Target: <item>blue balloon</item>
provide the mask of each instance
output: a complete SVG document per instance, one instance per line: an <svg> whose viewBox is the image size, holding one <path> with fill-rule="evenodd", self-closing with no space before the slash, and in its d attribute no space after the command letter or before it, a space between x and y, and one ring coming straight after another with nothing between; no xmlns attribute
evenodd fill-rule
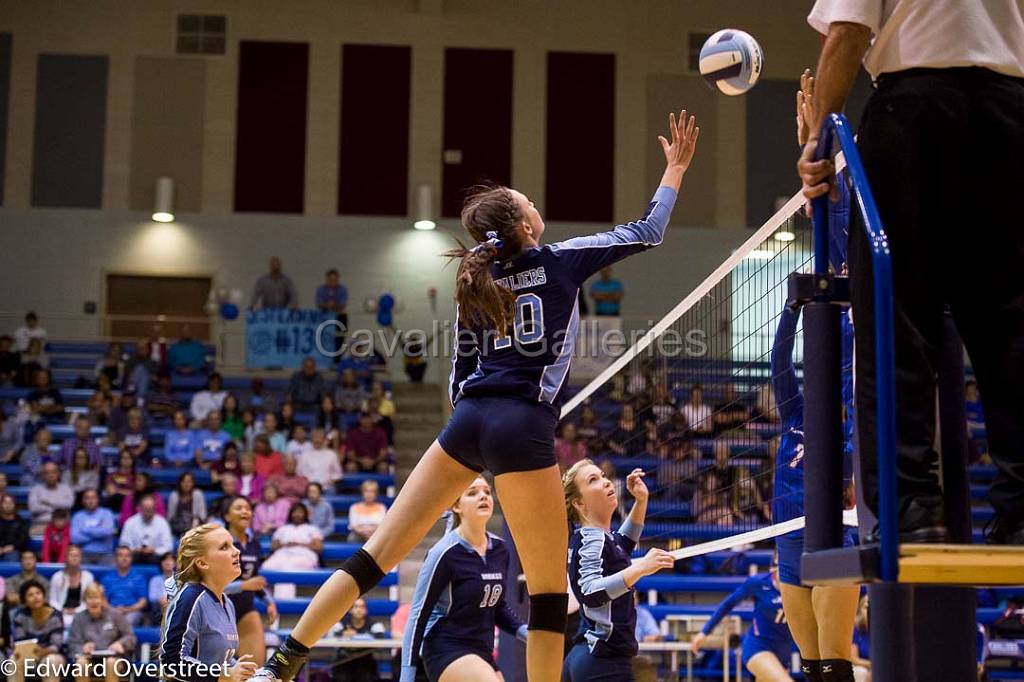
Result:
<svg viewBox="0 0 1024 682"><path fill-rule="evenodd" d="M377 317L377 321L380 326L387 327L391 326L393 319L391 312L388 310L379 310Z"/></svg>
<svg viewBox="0 0 1024 682"><path fill-rule="evenodd" d="M239 310L238 306L230 302L225 302L221 304L220 311L221 316L226 320L233 320L237 318L239 314Z"/></svg>
<svg viewBox="0 0 1024 682"><path fill-rule="evenodd" d="M395 300L393 296L389 293L385 293L380 296L378 304L379 309L384 310L390 311L395 306Z"/></svg>

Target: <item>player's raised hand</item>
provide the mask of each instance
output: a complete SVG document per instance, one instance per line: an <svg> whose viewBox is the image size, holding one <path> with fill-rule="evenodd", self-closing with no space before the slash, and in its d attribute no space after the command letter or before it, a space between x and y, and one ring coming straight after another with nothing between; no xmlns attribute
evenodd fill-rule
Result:
<svg viewBox="0 0 1024 682"><path fill-rule="evenodd" d="M669 123L671 142L663 136L659 136L658 139L664 151L667 166L678 168L684 172L688 169L694 153L700 130L696 123L695 115L687 117L687 110L680 111L678 121L674 112L669 114Z"/></svg>
<svg viewBox="0 0 1024 682"><path fill-rule="evenodd" d="M644 481L645 472L641 468L636 468L627 476L626 485L627 489L634 498L639 501L646 501L649 495L649 491Z"/></svg>
<svg viewBox="0 0 1024 682"><path fill-rule="evenodd" d="M815 120L813 105L813 96L815 80L809 69L805 69L800 78L800 89L796 94L796 113L798 144L803 147L811 136L811 126Z"/></svg>

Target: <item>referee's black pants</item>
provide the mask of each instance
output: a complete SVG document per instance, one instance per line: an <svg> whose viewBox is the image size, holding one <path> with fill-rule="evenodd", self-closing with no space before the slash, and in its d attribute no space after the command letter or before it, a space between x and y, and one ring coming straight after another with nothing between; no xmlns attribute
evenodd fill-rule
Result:
<svg viewBox="0 0 1024 682"><path fill-rule="evenodd" d="M894 279L898 472L900 500L940 493L935 447L936 375L942 343L944 307L950 307L974 368L982 400L991 455L999 470L989 496L998 514L1012 524L1024 519L1024 164L1024 81L979 68L915 69L884 76L865 107L857 141L883 224L890 238ZM849 260L856 335L856 398L862 482L867 505L878 512L873 280L870 249L858 210L850 231Z"/></svg>

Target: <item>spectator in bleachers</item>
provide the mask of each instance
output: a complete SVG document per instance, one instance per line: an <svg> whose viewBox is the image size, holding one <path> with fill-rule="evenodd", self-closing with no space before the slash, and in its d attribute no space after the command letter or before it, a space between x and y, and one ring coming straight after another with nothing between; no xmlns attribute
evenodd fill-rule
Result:
<svg viewBox="0 0 1024 682"><path fill-rule="evenodd" d="M263 432L263 426L262 422L256 419L256 412L252 407L247 407L242 410L241 419L243 428L242 430L241 441L246 451L252 451L256 436Z"/></svg>
<svg viewBox="0 0 1024 682"><path fill-rule="evenodd" d="M171 376L167 370L163 369L156 374L156 380L152 385L145 397L146 408L149 415L157 419L171 417L182 408L173 392Z"/></svg>
<svg viewBox="0 0 1024 682"><path fill-rule="evenodd" d="M8 481L6 473L0 471L0 497L8 493Z"/></svg>
<svg viewBox="0 0 1024 682"><path fill-rule="evenodd" d="M91 572L82 568L83 556L81 548L76 545L69 545L64 568L56 572L51 579L49 594L49 602L51 606L62 614L66 627L70 626L75 614L85 610L86 606L84 593L94 582L94 577Z"/></svg>
<svg viewBox="0 0 1024 682"><path fill-rule="evenodd" d="M965 406L967 426L969 436L975 437L984 435L985 423L984 415L976 381L972 380L968 380L965 384Z"/></svg>
<svg viewBox="0 0 1024 682"><path fill-rule="evenodd" d="M613 401L621 404L632 403L637 397L628 391L626 377L621 374L617 374L612 377L610 392L609 390L608 398Z"/></svg>
<svg viewBox="0 0 1024 682"><path fill-rule="evenodd" d="M337 481L341 480L343 474L339 458L338 452L328 447L323 429L319 428L313 430L313 439L308 449L294 453L290 443L289 454L297 460L297 473L305 477L311 482L316 482L326 489L333 490ZM298 436L303 427L296 427L296 435Z"/></svg>
<svg viewBox="0 0 1024 682"><path fill-rule="evenodd" d="M100 506L99 492L95 489L82 492L82 508L71 517L71 542L81 547L84 560L87 564L110 565L113 561L114 538L117 532L114 515L109 509Z"/></svg>
<svg viewBox="0 0 1024 682"><path fill-rule="evenodd" d="M68 484L75 494L76 504L81 496L82 492L89 488L99 488L99 468L89 458L89 454L84 447L77 447L70 467L62 471L59 479Z"/></svg>
<svg viewBox="0 0 1024 682"><path fill-rule="evenodd" d="M152 345L148 338L143 338L136 342L134 354L128 358L125 363L122 385L126 389L130 387L139 395L145 396L148 392L151 381L161 368L158 361L154 359Z"/></svg>
<svg viewBox="0 0 1024 682"><path fill-rule="evenodd" d="M662 435L657 423L653 418L647 418L642 421L643 436L644 442L642 453L647 454L657 453L659 446L662 441ZM648 413L648 417L653 416Z"/></svg>
<svg viewBox="0 0 1024 682"><path fill-rule="evenodd" d="M283 453L287 447L288 435L280 429L276 412L268 411L263 414L263 433L269 439L268 447L271 452Z"/></svg>
<svg viewBox="0 0 1024 682"><path fill-rule="evenodd" d="M154 498L155 512L166 519L166 509L163 499L158 493L150 475L143 471L136 471L131 492L124 497L120 511L119 521L123 527L129 518L139 512L141 502L146 496Z"/></svg>
<svg viewBox="0 0 1024 682"><path fill-rule="evenodd" d="M104 374L99 379L97 387L89 398L86 405L87 410L86 414L90 417L94 424L104 426L108 424L109 416L113 406L113 394L109 381Z"/></svg>
<svg viewBox="0 0 1024 682"><path fill-rule="evenodd" d="M105 375L109 380L112 386L119 386L122 379L124 368L124 359L121 344L115 341L109 344L103 357L98 360L96 364L94 373L97 383L99 375Z"/></svg>
<svg viewBox="0 0 1024 682"><path fill-rule="evenodd" d="M285 435L288 440L294 437L294 429L297 424L295 417L295 410L293 404L287 401L282 404L280 411L277 416L277 430Z"/></svg>
<svg viewBox="0 0 1024 682"><path fill-rule="evenodd" d="M301 463L304 456L316 448L313 444L307 437L306 427L300 424L296 424L292 430L293 438L286 444L285 454L296 458L299 462L301 468Z"/></svg>
<svg viewBox="0 0 1024 682"><path fill-rule="evenodd" d="M554 443L556 461L563 472L577 462L589 456L586 445L578 437L576 423L567 421L562 425L561 430Z"/></svg>
<svg viewBox="0 0 1024 682"><path fill-rule="evenodd" d="M256 437L254 444L253 451L255 458L256 471L268 480L284 472L283 455L278 449L273 447L271 437L266 434L261 434Z"/></svg>
<svg viewBox="0 0 1024 682"><path fill-rule="evenodd" d="M138 642L130 623L119 613L107 605L103 585L93 584L84 590L85 609L73 617L68 638L68 646L69 654L83 669L95 652L107 650L112 651L116 656L105 658L106 666L106 682L112 682L121 679L117 674L124 664L116 661L129 658ZM85 682L89 677L80 677L75 682Z"/></svg>
<svg viewBox="0 0 1024 682"><path fill-rule="evenodd" d="M174 576L175 570L175 556L173 552L168 552L160 557L160 571L149 579L148 586L148 619L150 623L157 624L161 623L163 610L166 606L168 601L165 585L166 581Z"/></svg>
<svg viewBox="0 0 1024 682"><path fill-rule="evenodd" d="M871 678L870 643L869 620L869 598L866 594L860 598L857 609L850 658L853 667L854 677L857 682L870 682ZM981 675L979 670L979 679L982 679Z"/></svg>
<svg viewBox="0 0 1024 682"><path fill-rule="evenodd" d="M23 425L18 423L16 419L9 419L1 407L0 410L0 460L5 464L9 463L17 455L23 444Z"/></svg>
<svg viewBox="0 0 1024 682"><path fill-rule="evenodd" d="M70 515L68 510L58 508L53 511L50 522L44 529L41 559L44 563L63 563L66 557L67 549L70 544L70 532L69 519Z"/></svg>
<svg viewBox="0 0 1024 682"><path fill-rule="evenodd" d="M34 380L34 388L25 396L31 410L32 414L48 421L62 421L64 413L64 400L60 391L51 384L50 371L43 369L35 371Z"/></svg>
<svg viewBox="0 0 1024 682"><path fill-rule="evenodd" d="M196 441L195 432L189 428L185 414L181 410L177 410L173 413L172 422L172 428L166 432L164 440L164 462L170 466L177 467L186 467L197 463L196 453L200 448Z"/></svg>
<svg viewBox="0 0 1024 682"><path fill-rule="evenodd" d="M50 462L45 462L41 471L41 481L31 487L28 500L28 508L32 516L32 534L39 534L51 520L53 512L57 509L70 510L74 503L74 493L70 487L60 481L60 471L56 463Z"/></svg>
<svg viewBox="0 0 1024 682"><path fill-rule="evenodd" d="M20 480L21 486L32 486L39 480L44 462L49 461L49 447L52 442L52 434L47 428L41 428L34 434L33 442L22 448L19 457L19 461L22 471Z"/></svg>
<svg viewBox="0 0 1024 682"><path fill-rule="evenodd" d="M225 446L232 441L230 435L222 429L220 410L211 410L206 416L204 428L196 432L197 450L197 462L200 468L208 469L216 462L222 459Z"/></svg>
<svg viewBox="0 0 1024 682"><path fill-rule="evenodd" d="M325 393L321 399L317 415L316 425L320 428L324 429L329 445L335 448L339 447L341 435L346 429L344 425L343 414L336 408L333 397L329 393Z"/></svg>
<svg viewBox="0 0 1024 682"><path fill-rule="evenodd" d="M339 366L338 384L334 393L334 402L338 410L345 414L347 420L345 430L352 427L351 415L358 414L364 401L368 398L368 394L358 380L353 368L341 369Z"/></svg>
<svg viewBox="0 0 1024 682"><path fill-rule="evenodd" d="M136 406L128 410L126 423L112 433L112 443L120 448L129 451L136 461L141 463L145 461L149 448L149 430L144 421L142 410Z"/></svg>
<svg viewBox="0 0 1024 682"><path fill-rule="evenodd" d="M300 500L306 492L307 487L309 483L308 478L297 473L297 462L295 458L288 456L284 456L283 461L283 472L270 477L267 482L276 486L282 496L293 502Z"/></svg>
<svg viewBox="0 0 1024 682"><path fill-rule="evenodd" d="M263 379L260 377L252 377L246 405L259 412L276 410L276 401L274 396L266 392Z"/></svg>
<svg viewBox="0 0 1024 682"><path fill-rule="evenodd" d="M13 335L16 350L20 352L26 351L29 347L30 340L35 339L45 342L47 334L46 330L39 325L38 317L35 312L31 311L26 314L24 325L16 329Z"/></svg>
<svg viewBox="0 0 1024 682"><path fill-rule="evenodd" d="M31 339L28 349L20 353L18 373L15 383L19 386L33 386L36 374L40 371L49 370L49 358L44 348L43 342L38 339Z"/></svg>
<svg viewBox="0 0 1024 682"><path fill-rule="evenodd" d="M365 343L351 343L348 348L348 352L342 356L338 363L337 368L339 379L347 370L351 370L354 378L357 383L363 390L368 392L373 380L373 367L371 362L369 350L365 347Z"/></svg>
<svg viewBox="0 0 1024 682"><path fill-rule="evenodd" d="M700 467L700 453L689 439L679 438L668 440L665 444L668 449L667 461L662 462L657 470L658 494L662 500L687 502L693 497Z"/></svg>
<svg viewBox="0 0 1024 682"><path fill-rule="evenodd" d="M270 271L259 278L255 284L250 303L250 308L254 310L265 308L269 309L298 308L298 297L292 280L282 272L282 266L280 258L272 255L269 262Z"/></svg>
<svg viewBox="0 0 1024 682"><path fill-rule="evenodd" d="M348 316L346 310L348 299L348 289L339 282L339 274L337 269L331 268L325 273L325 283L316 288L315 303L318 310L329 315L341 324L341 328L336 328L334 332L335 342L335 348L341 348L344 342L345 330L348 325Z"/></svg>
<svg viewBox="0 0 1024 682"><path fill-rule="evenodd" d="M433 337L429 340L421 333L411 332L404 337L402 346L403 356L403 368L410 382L421 385L427 368L427 345L432 341Z"/></svg>
<svg viewBox="0 0 1024 682"><path fill-rule="evenodd" d="M115 570L107 573L100 581L105 591L110 606L124 617L132 627L137 626L141 623L148 601L148 592L146 580L142 573L133 567L133 557L131 549L122 545L117 548L115 554Z"/></svg>
<svg viewBox="0 0 1024 682"><path fill-rule="evenodd" d="M616 427L607 435L607 446L614 454L621 456L634 456L644 453L645 437L644 426L636 420L634 407L627 403L622 406Z"/></svg>
<svg viewBox="0 0 1024 682"><path fill-rule="evenodd" d="M19 587L19 596L23 607L14 612L12 619L13 639L17 642L25 640L35 640L30 650L24 645L16 647L15 658L21 667L32 661L38 668L46 664L50 666L49 671L55 673L66 661L60 653L64 643L64 623L60 613L46 602L46 586L35 581L26 581ZM62 678L59 674L38 676L44 682L57 682ZM20 675L15 675L23 680L26 676L22 667Z"/></svg>
<svg viewBox="0 0 1024 682"><path fill-rule="evenodd" d="M598 437L600 433L600 425L593 407L588 401L581 409L580 420L576 427L577 437L590 449L589 441Z"/></svg>
<svg viewBox="0 0 1024 682"><path fill-rule="evenodd" d="M378 398L374 397L370 397L366 402L364 411L370 415L374 424L380 427L384 432L389 446L394 446L394 435L393 423L390 417L382 416L380 412L380 403Z"/></svg>
<svg viewBox="0 0 1024 682"><path fill-rule="evenodd" d="M331 682L371 682L379 679L379 672L373 649L361 647L359 648L341 648L336 651L334 661L331 666L332 673ZM382 638L387 634L383 623L374 623L369 619L366 600L361 597L356 599L349 611L332 631L332 635L351 639Z"/></svg>
<svg viewBox="0 0 1024 682"><path fill-rule="evenodd" d="M0 386L9 386L14 384L17 378L20 362L20 353L13 348L13 340L11 336L3 334L0 338Z"/></svg>
<svg viewBox="0 0 1024 682"><path fill-rule="evenodd" d="M287 523L290 509L295 505L287 499L281 496L276 486L269 483L263 487L261 501L254 507L252 525L255 532L261 535L269 535Z"/></svg>
<svg viewBox="0 0 1024 682"><path fill-rule="evenodd" d="M38 556L31 550L25 549L20 552L20 572L6 579L5 591L5 598L9 604L19 605L21 601L20 589L23 584L33 581L38 583L48 590L49 586L49 581L37 572Z"/></svg>
<svg viewBox="0 0 1024 682"><path fill-rule="evenodd" d="M713 456L715 461L714 470L720 481L727 487L732 487L736 480L736 470L731 464L731 446L729 442L723 439L716 439L713 443Z"/></svg>
<svg viewBox="0 0 1024 682"><path fill-rule="evenodd" d="M728 381L723 384L723 394L722 401L714 407L714 419L715 433L721 435L742 427L751 418L751 409L735 391L732 381Z"/></svg>
<svg viewBox="0 0 1024 682"><path fill-rule="evenodd" d="M700 475L697 489L693 497L691 508L691 513L697 523L703 525L730 525L733 520L731 503L727 484L723 482L715 469L708 469Z"/></svg>
<svg viewBox="0 0 1024 682"><path fill-rule="evenodd" d="M763 424L778 424L780 421L780 416L775 402L774 395L771 384L763 384L757 390L756 404L751 415L751 420Z"/></svg>
<svg viewBox="0 0 1024 682"><path fill-rule="evenodd" d="M714 419L711 407L703 403L703 390L700 384L694 384L690 391L690 400L680 408L688 423L690 428L695 434L708 435L714 431Z"/></svg>
<svg viewBox="0 0 1024 682"><path fill-rule="evenodd" d="M305 498L300 498L307 508L310 515L310 522L319 529L325 538L334 533L335 523L335 517L333 506L323 498L323 488L318 482L310 482L304 490Z"/></svg>
<svg viewBox="0 0 1024 682"><path fill-rule="evenodd" d="M373 423L372 416L365 412L360 414L359 425L349 430L344 443L344 466L346 471L355 472L368 472L387 473L389 469L388 454L388 445L385 432Z"/></svg>
<svg viewBox="0 0 1024 682"><path fill-rule="evenodd" d="M594 302L596 316L619 316L621 302L624 296L624 287L620 281L612 277L612 266L606 266L600 270L600 279L592 283L590 289L590 295Z"/></svg>
<svg viewBox="0 0 1024 682"><path fill-rule="evenodd" d="M736 488L732 495L733 518L739 522L754 523L763 523L771 519L770 503L766 502L758 480L747 467L739 467L735 473Z"/></svg>
<svg viewBox="0 0 1024 682"><path fill-rule="evenodd" d="M222 429L229 434L234 441L238 442L242 442L244 435L245 429L239 404L237 397L233 393L228 393L222 403L221 412Z"/></svg>
<svg viewBox="0 0 1024 682"><path fill-rule="evenodd" d="M286 395L286 401L293 403L296 409L303 411L312 411L318 408L321 397L325 390L324 379L317 369L315 361L311 356L303 359L301 369L293 373L290 379Z"/></svg>
<svg viewBox="0 0 1024 682"><path fill-rule="evenodd" d="M166 519L156 513L155 494L148 494L140 498L137 513L127 519L124 523L119 541L121 545L129 547L132 551L134 562L142 564L158 564L160 556L173 549L173 539L170 527Z"/></svg>
<svg viewBox="0 0 1024 682"><path fill-rule="evenodd" d="M107 424L108 434L113 434L124 428L127 424L129 411L138 407L138 396L134 384L128 384L122 391L119 398L115 399L113 403L108 417Z"/></svg>
<svg viewBox="0 0 1024 682"><path fill-rule="evenodd" d="M16 501L12 495L5 494L0 497L0 561L10 562L19 560L22 551L28 547L29 539L29 523L18 514Z"/></svg>
<svg viewBox="0 0 1024 682"><path fill-rule="evenodd" d="M176 374L190 376L204 373L207 366L206 349L203 343L194 338L191 325L186 323L181 326L179 339L169 347L167 354L167 365L171 372Z"/></svg>
<svg viewBox="0 0 1024 682"><path fill-rule="evenodd" d="M133 493L135 481L135 460L127 450L120 450L116 468L108 472L104 489L104 499L106 507L116 513L120 513L125 498Z"/></svg>
<svg viewBox="0 0 1024 682"><path fill-rule="evenodd" d="M664 427L668 425L674 415L678 414L678 409L673 398L666 385L663 381L656 381L651 386L651 399L650 410L656 422L659 427Z"/></svg>
<svg viewBox="0 0 1024 682"><path fill-rule="evenodd" d="M382 522L387 511L387 506L379 500L379 486L377 482L372 480L367 480L360 485L361 500L351 505L348 512L349 542L363 543L375 532Z"/></svg>
<svg viewBox="0 0 1024 682"><path fill-rule="evenodd" d="M219 412L228 393L222 389L222 378L219 373L214 372L210 374L206 388L194 394L190 404L190 412L193 419L198 422L204 422L211 412Z"/></svg>
<svg viewBox="0 0 1024 682"><path fill-rule="evenodd" d="M240 457L237 445L233 442L230 442L225 445L222 458L211 466L210 471L212 481L216 483L226 474L239 475L241 471Z"/></svg>
<svg viewBox="0 0 1024 682"><path fill-rule="evenodd" d="M208 506L209 514L208 523L223 518L224 504L229 502L233 498L238 497L238 485L237 476L233 473L228 472L222 475L219 482L221 495L213 500Z"/></svg>
<svg viewBox="0 0 1024 682"><path fill-rule="evenodd" d="M102 467L104 460L101 447L91 435L92 421L88 416L80 415L74 421L74 436L63 441L60 451L53 459L61 468L66 470L72 466L76 450L81 448L86 451L90 464L97 467Z"/></svg>
<svg viewBox="0 0 1024 682"><path fill-rule="evenodd" d="M664 435L664 439L669 442L680 440L684 440L688 441L692 440L693 434L684 414L679 411L675 411L665 428Z"/></svg>
<svg viewBox="0 0 1024 682"><path fill-rule="evenodd" d="M205 523L207 516L207 509L205 495L196 488L194 476L191 472L186 471L179 476L176 487L170 494L167 506L167 517L170 528L174 535L180 536L192 528Z"/></svg>
<svg viewBox="0 0 1024 682"><path fill-rule="evenodd" d="M238 475L239 487L240 494L252 501L261 499L262 489L267 480L256 471L255 460L255 456L251 453L245 453L240 456L240 471Z"/></svg>
<svg viewBox="0 0 1024 682"><path fill-rule="evenodd" d="M300 501L292 505L287 516L288 522L274 531L271 544L273 553L263 564L263 569L274 570L311 570L319 567L319 555L323 548L323 536L320 530L309 522L309 511Z"/></svg>

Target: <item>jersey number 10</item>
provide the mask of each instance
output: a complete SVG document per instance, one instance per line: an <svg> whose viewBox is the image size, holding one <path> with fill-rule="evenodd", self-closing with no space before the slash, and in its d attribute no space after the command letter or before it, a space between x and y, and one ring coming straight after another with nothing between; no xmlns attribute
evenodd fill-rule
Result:
<svg viewBox="0 0 1024 682"><path fill-rule="evenodd" d="M513 334L518 344L527 344L539 341L544 336L543 305L542 300L537 294L529 293L517 296L515 303L515 315L513 327ZM509 348L512 344L512 336L504 336L495 339L494 348L500 350Z"/></svg>
<svg viewBox="0 0 1024 682"><path fill-rule="evenodd" d="M500 598L503 591L503 587L501 583L493 584L487 583L484 587L484 593L483 598L479 606L481 608L487 608L494 607L497 602Z"/></svg>

